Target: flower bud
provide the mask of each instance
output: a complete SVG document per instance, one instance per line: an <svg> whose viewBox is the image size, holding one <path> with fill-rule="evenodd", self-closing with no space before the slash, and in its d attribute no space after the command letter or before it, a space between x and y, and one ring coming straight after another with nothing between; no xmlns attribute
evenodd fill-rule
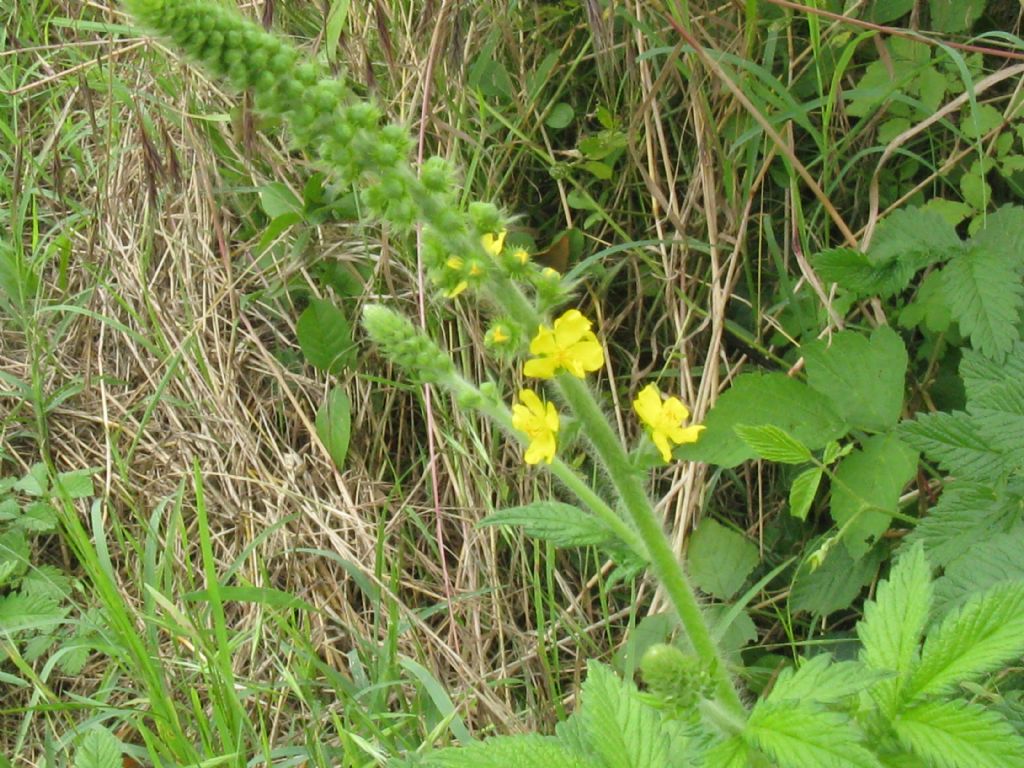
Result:
<svg viewBox="0 0 1024 768"><path fill-rule="evenodd" d="M364 329L381 351L384 356L416 378L429 383L439 383L451 377L455 371L452 359L404 316L381 305L368 305L363 308L362 321Z"/></svg>

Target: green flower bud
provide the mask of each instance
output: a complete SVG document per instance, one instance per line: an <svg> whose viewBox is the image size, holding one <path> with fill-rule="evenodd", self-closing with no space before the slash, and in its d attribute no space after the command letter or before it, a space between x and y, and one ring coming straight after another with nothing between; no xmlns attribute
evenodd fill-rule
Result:
<svg viewBox="0 0 1024 768"><path fill-rule="evenodd" d="M640 662L641 677L651 692L663 700L678 702L685 705L694 701L701 692L701 677L700 662L697 657L685 653L675 646L666 644L656 644L647 649Z"/></svg>
<svg viewBox="0 0 1024 768"><path fill-rule="evenodd" d="M383 355L415 377L427 383L440 383L454 375L455 369L451 358L404 316L380 305L368 305L363 308L362 323L367 333L380 349Z"/></svg>
<svg viewBox="0 0 1024 768"><path fill-rule="evenodd" d="M499 211L497 207L490 203L477 201L470 204L469 209L469 215L472 222L477 231L481 233L490 233L503 231L505 228Z"/></svg>

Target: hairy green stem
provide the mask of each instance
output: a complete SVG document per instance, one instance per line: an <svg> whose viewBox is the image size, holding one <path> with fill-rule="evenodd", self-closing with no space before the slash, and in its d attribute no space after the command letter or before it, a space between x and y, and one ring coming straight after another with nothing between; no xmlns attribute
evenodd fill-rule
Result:
<svg viewBox="0 0 1024 768"><path fill-rule="evenodd" d="M744 708L737 692L730 679L726 665L711 635L692 587L679 559L671 548L670 541L618 437L613 430L591 391L584 382L566 373L555 379L559 390L580 420L585 433L590 440L600 461L611 480L647 551L654 574L665 590L678 615L691 644L707 669L712 670L715 677L717 695L722 704L737 715L742 715ZM499 280L490 297L516 320L534 330L540 323L540 318L520 289L509 280Z"/></svg>

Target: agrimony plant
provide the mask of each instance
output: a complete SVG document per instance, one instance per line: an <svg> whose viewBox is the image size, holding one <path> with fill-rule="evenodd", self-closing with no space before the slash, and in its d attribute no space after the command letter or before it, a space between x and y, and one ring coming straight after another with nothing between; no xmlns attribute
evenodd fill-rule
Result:
<svg viewBox="0 0 1024 768"><path fill-rule="evenodd" d="M461 374L447 354L403 316L377 304L364 308L363 326L385 355L412 377L448 390L462 407L479 410L524 446L524 462L547 468L580 503L542 502L494 514L486 524L521 524L528 533L564 546L598 544L622 562L648 567L666 591L685 634L686 650L656 645L641 662L647 692L593 662L576 711L552 736L507 736L412 757L409 761L446 766L737 766L1019 765L1024 741L1001 716L957 695L957 685L982 679L1024 651L1024 586L1018 581L997 584L943 614L932 615L934 585L923 545L907 549L867 610L859 631L863 648L858 661L836 662L821 654L782 674L771 690L747 711L692 588L645 491L643 471L606 418L587 375L605 366L604 350L589 320L573 308L551 316L571 295L572 284L534 264L527 253L506 243L506 226L496 207L485 202L458 208L451 169L434 157L415 173L408 161L410 141L404 128L380 124L382 114L275 37L220 6L198 0L128 0L127 7L145 24L239 88L250 89L258 109L285 119L297 144L315 154L335 180L355 186L368 214L403 232L422 224L425 262L439 293L451 300L470 295L491 308L495 319L486 336L489 349L507 359L524 362L523 374L538 381L509 404L493 382L473 383ZM719 404L702 434L679 401L645 388L634 406L662 460L718 449L720 464L756 457L813 464L803 484L815 487L824 474L849 495L849 514L836 537L855 553L886 529L913 455L893 432L901 400L886 377L880 402L858 400L849 383L858 374L821 351L817 387L770 374L742 384L779 410L773 418L735 417L741 397ZM577 471L559 458L562 407L578 420L584 445L610 481L611 498L602 498ZM886 258L865 259L856 252L838 252L831 263L843 274L896 291L915 270ZM869 340L847 335L842 342L902 376L907 353L891 331L880 330ZM1005 357L1010 350L973 304L958 312L966 332ZM875 498L858 489L855 481L893 459L899 468ZM851 450L837 443L854 429L878 433ZM980 284L975 264L963 268ZM921 255L921 267L939 260ZM926 244L942 246L941 233Z"/></svg>

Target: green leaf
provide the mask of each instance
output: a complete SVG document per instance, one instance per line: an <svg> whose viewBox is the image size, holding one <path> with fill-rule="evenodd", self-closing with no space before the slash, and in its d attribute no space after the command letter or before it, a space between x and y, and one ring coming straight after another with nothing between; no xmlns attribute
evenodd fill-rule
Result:
<svg viewBox="0 0 1024 768"><path fill-rule="evenodd" d="M759 562L758 548L745 537L710 518L704 518L691 538L687 550L688 569L694 582L700 589L723 600L728 600L741 588L750 573Z"/></svg>
<svg viewBox="0 0 1024 768"><path fill-rule="evenodd" d="M881 547L874 548L866 556L855 561L844 546L835 546L829 552L823 564L812 572L806 564L799 569L790 599L790 606L793 611L806 611L818 616L826 616L834 612L848 608L866 585L874 579L882 559Z"/></svg>
<svg viewBox="0 0 1024 768"><path fill-rule="evenodd" d="M833 478L830 512L834 521L844 530L843 543L855 560L862 557L888 528L893 514L897 511L900 494L908 482L913 478L917 468L917 456L911 449L892 434L883 434L865 440L862 448L853 452L839 463Z"/></svg>
<svg viewBox="0 0 1024 768"><path fill-rule="evenodd" d="M930 20L931 20L930 29L936 32L945 33L954 33L968 31L981 16L986 8L986 0L929 0Z"/></svg>
<svg viewBox="0 0 1024 768"><path fill-rule="evenodd" d="M1008 261L1019 266L1024 265L1024 207L1007 205L1000 208L985 218L984 227L977 232L970 241L971 244L980 246L989 251L1003 254Z"/></svg>
<svg viewBox="0 0 1024 768"><path fill-rule="evenodd" d="M12 592L0 597L0 626L8 633L31 630L46 632L51 631L62 623L69 610L60 604L50 596L20 592Z"/></svg>
<svg viewBox="0 0 1024 768"><path fill-rule="evenodd" d="M912 421L901 422L896 433L912 446L936 462L945 470L965 479L994 482L1005 475L1011 467L1010 459L1001 451L993 448L980 433L975 418L964 412L920 414Z"/></svg>
<svg viewBox="0 0 1024 768"><path fill-rule="evenodd" d="M946 565L943 576L935 582L937 612L940 615L975 595L988 589L1000 582L1011 580L1024 581L1024 547L1020 546L1024 538L1024 524L1021 520L1022 499L1011 497L1000 510L1006 517L1005 521L1001 520L999 528L989 529L981 528L975 541L969 544L965 542L962 551Z"/></svg>
<svg viewBox="0 0 1024 768"><path fill-rule="evenodd" d="M769 755L773 760L773 764L782 768L875 768L880 765L877 759L862 745L848 718L840 714L819 709L810 703L788 701L778 702L761 701L755 707L742 734L745 741Z"/></svg>
<svg viewBox="0 0 1024 768"><path fill-rule="evenodd" d="M822 470L815 467L804 471L793 480L789 494L790 515L801 520L805 520L815 497L823 475Z"/></svg>
<svg viewBox="0 0 1024 768"><path fill-rule="evenodd" d="M800 348L805 360L809 386L827 396L835 405L837 412L850 426L869 431L883 431L895 425L902 409L908 360L906 349L898 334L885 325L872 332L870 339L855 331L844 331L833 335L830 343L823 339Z"/></svg>
<svg viewBox="0 0 1024 768"><path fill-rule="evenodd" d="M749 768L751 764L750 759L750 750L739 736L735 736L727 740L715 744L704 756L703 768Z"/></svg>
<svg viewBox="0 0 1024 768"><path fill-rule="evenodd" d="M341 386L335 386L329 391L325 400L318 410L315 419L315 426L317 434L337 468L343 469L350 441L351 421L351 408L349 398Z"/></svg>
<svg viewBox="0 0 1024 768"><path fill-rule="evenodd" d="M893 672L896 678L876 684L875 694L888 714L897 702L900 692L913 671L917 658L920 640L927 622L932 600L931 572L921 545L916 546L903 552L892 569L888 580L880 582L875 600L865 603L864 618L857 624L857 633L862 643L860 658L869 668L882 672Z"/></svg>
<svg viewBox="0 0 1024 768"><path fill-rule="evenodd" d="M427 754L420 764L426 766L437 766L441 768L509 768L514 765L523 768L600 768L599 764L571 751L554 738L535 734L494 737L482 742L473 743L465 747L443 749Z"/></svg>
<svg viewBox="0 0 1024 768"><path fill-rule="evenodd" d="M4 585L25 573L29 564L29 545L24 532L18 528L11 528L0 532L0 588Z"/></svg>
<svg viewBox="0 0 1024 768"><path fill-rule="evenodd" d="M59 473L57 477L58 482L68 496L73 499L80 499L92 497L95 493L92 476L96 473L91 469L83 469Z"/></svg>
<svg viewBox="0 0 1024 768"><path fill-rule="evenodd" d="M583 683L581 697L581 715L589 746L607 768L647 768L667 765L669 757L669 743L658 712L641 701L635 685L631 682L622 680L608 667L595 661L589 661L587 680Z"/></svg>
<svg viewBox="0 0 1024 768"><path fill-rule="evenodd" d="M614 537L612 532L596 517L572 505L553 501L538 501L528 505L496 511L488 515L477 524L481 527L501 525L520 526L526 536L549 541L559 547L587 546L604 544Z"/></svg>
<svg viewBox="0 0 1024 768"><path fill-rule="evenodd" d="M296 328L299 344L306 359L317 369L337 375L354 363L354 344L350 325L341 309L331 302L313 298L300 316L297 322Z"/></svg>
<svg viewBox="0 0 1024 768"><path fill-rule="evenodd" d="M944 487L938 502L907 536L904 543L911 545L919 541L923 544L930 563L943 568L980 542L997 541L1006 534L1018 501L998 497L989 485L954 480Z"/></svg>
<svg viewBox="0 0 1024 768"><path fill-rule="evenodd" d="M864 664L854 661L835 662L828 654L823 653L802 662L796 670L790 667L782 670L765 700L770 702L793 701L814 701L820 704L839 702L843 699L856 694L878 681L885 674L868 669Z"/></svg>
<svg viewBox="0 0 1024 768"><path fill-rule="evenodd" d="M893 730L901 742L929 765L939 768L1021 768L1024 764L1024 741L1002 717L993 710L960 701L927 703L899 714L892 722Z"/></svg>
<svg viewBox="0 0 1024 768"><path fill-rule="evenodd" d="M908 684L907 699L919 696L935 696L952 692L960 682L975 680L984 673L995 670L1024 655L1024 581L1003 582L982 594L974 596L959 609L948 615L938 628L929 633L921 655L921 663Z"/></svg>
<svg viewBox="0 0 1024 768"><path fill-rule="evenodd" d="M291 189L281 182L271 182L259 188L260 203L263 210L271 220L290 213L301 213L303 204Z"/></svg>
<svg viewBox="0 0 1024 768"><path fill-rule="evenodd" d="M553 107L545 120L545 124L550 128L557 130L563 129L569 125L575 117L575 113L573 107L569 104L565 102L559 102Z"/></svg>
<svg viewBox="0 0 1024 768"><path fill-rule="evenodd" d="M810 451L802 444L780 428L769 424L759 426L735 425L734 430L743 442L756 452L760 458L770 461L789 464L800 464L810 461L812 457Z"/></svg>
<svg viewBox="0 0 1024 768"><path fill-rule="evenodd" d="M875 265L884 265L897 261L906 263L912 274L925 267L950 258L962 250L963 244L953 227L937 212L931 210L909 207L898 209L889 215L879 224L867 252L869 261Z"/></svg>
<svg viewBox="0 0 1024 768"><path fill-rule="evenodd" d="M721 395L705 420L705 429L696 443L683 446L676 450L676 455L684 459L702 461L729 467L757 457L757 453L741 440L734 430L737 425L757 426L768 425L778 427L811 450L816 450L845 434L848 429L829 400L803 383L779 373L740 375L731 388Z"/></svg>
<svg viewBox="0 0 1024 768"><path fill-rule="evenodd" d="M843 247L823 251L812 258L812 264L820 277L825 283L837 283L841 288L859 298L877 295L886 298L901 292L908 286L916 271L913 264L898 260L882 265L877 265L870 262L866 254L850 248Z"/></svg>
<svg viewBox="0 0 1024 768"><path fill-rule="evenodd" d="M109 731L101 726L95 725L84 734L76 750L74 758L74 768L122 768L123 747L120 741Z"/></svg>
<svg viewBox="0 0 1024 768"><path fill-rule="evenodd" d="M998 249L975 244L943 268L944 289L949 300L951 314L958 320L961 331L965 336L969 335L974 348L996 361L1003 361L1019 337L1016 325L1024 299L1024 289L1021 284L1019 264Z"/></svg>

